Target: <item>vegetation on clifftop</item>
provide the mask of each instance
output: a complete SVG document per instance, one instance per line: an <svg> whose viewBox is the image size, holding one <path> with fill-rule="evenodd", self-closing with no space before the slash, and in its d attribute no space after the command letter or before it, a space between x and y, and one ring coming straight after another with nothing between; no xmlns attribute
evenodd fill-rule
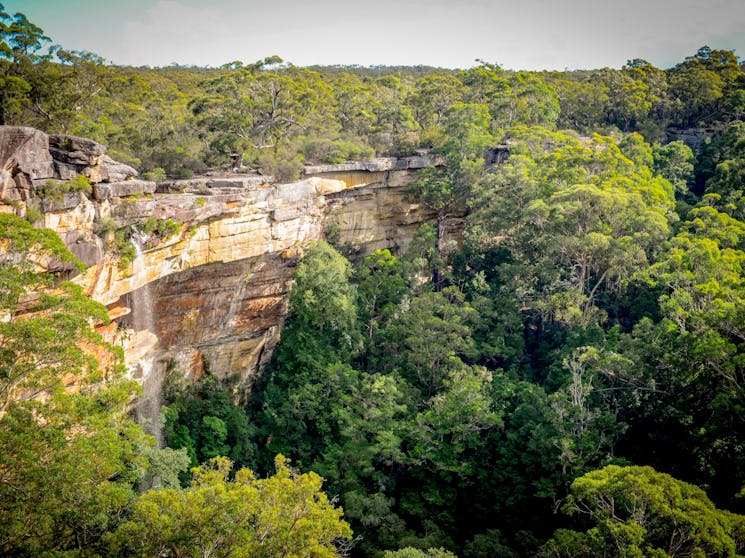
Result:
<svg viewBox="0 0 745 558"><path fill-rule="evenodd" d="M441 152L444 165L421 172L407 194L438 213L402 254L383 250L350 262L342 245L311 244L298 265L282 340L264 377L239 397L209 374L192 385L169 384L163 413L167 448L158 449L129 415L138 387L123 377L121 352L102 340L107 311L60 278L66 268L82 266L52 232L0 212L0 554L11 556L358 556L412 558L548 556L732 557L745 554L745 390L745 72L732 52L704 48L667 71L635 59L622 68L567 72L508 72L488 62L462 72L423 68L297 68L274 57L215 69L109 67L94 55L49 48L43 31L20 14L9 16L0 5L0 122L88 136L109 145L112 154L156 175L185 176L215 165L257 169L289 180L307 162L410 153L421 146ZM672 127L706 127L700 147L665 141ZM48 186L50 197L89 188L81 179ZM166 237L176 229L172 221L152 219L141 225ZM508 144L510 157L496 166L486 156L495 143ZM449 238L447 223L455 215L464 219L462 243Z"/></svg>

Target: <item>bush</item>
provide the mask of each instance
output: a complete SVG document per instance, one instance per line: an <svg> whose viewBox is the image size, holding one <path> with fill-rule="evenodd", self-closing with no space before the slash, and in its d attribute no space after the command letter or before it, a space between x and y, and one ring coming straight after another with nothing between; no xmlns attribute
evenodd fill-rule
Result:
<svg viewBox="0 0 745 558"><path fill-rule="evenodd" d="M80 175L76 175L75 177L67 181L62 182L54 180L47 180L44 185L36 190L38 195L50 201L62 200L65 194L81 192L87 194L92 194L92 187L87 177Z"/></svg>
<svg viewBox="0 0 745 558"><path fill-rule="evenodd" d="M157 229L158 225L158 219L152 216L137 225L138 229L148 235L153 233Z"/></svg>
<svg viewBox="0 0 745 558"><path fill-rule="evenodd" d="M131 242L131 231L128 227L117 230L115 234L114 244L113 248L115 253L119 258L118 266L121 271L125 270L129 267L136 257L136 252L134 247Z"/></svg>
<svg viewBox="0 0 745 558"><path fill-rule="evenodd" d="M300 151L306 160L336 164L348 161L368 159L375 156L375 150L367 144L357 141L342 139L331 140L327 138L307 138L302 144Z"/></svg>
<svg viewBox="0 0 745 558"><path fill-rule="evenodd" d="M177 179L189 179L193 177L194 171L191 169L182 167L174 171L173 176Z"/></svg>
<svg viewBox="0 0 745 558"><path fill-rule="evenodd" d="M299 155L291 155L286 152L273 153L273 152L260 155L258 163L264 174L270 175L280 182L287 182L297 180L302 172L304 165Z"/></svg>
<svg viewBox="0 0 745 558"><path fill-rule="evenodd" d="M78 174L76 177L62 184L70 192L82 192L88 194L92 193L92 187L87 177Z"/></svg>
<svg viewBox="0 0 745 558"><path fill-rule="evenodd" d="M158 221L156 229L158 235L164 240L168 239L175 234L180 230L180 225L175 221L171 219L164 219Z"/></svg>
<svg viewBox="0 0 745 558"><path fill-rule="evenodd" d="M152 216L137 225L137 228L144 233L149 235L155 233L163 240L168 239L180 230L180 224L171 219L158 219Z"/></svg>
<svg viewBox="0 0 745 558"><path fill-rule="evenodd" d="M110 218L103 218L98 224L95 231L98 236L103 238L110 232L116 230L117 226L116 221Z"/></svg>
<svg viewBox="0 0 745 558"><path fill-rule="evenodd" d="M327 161L331 163L339 163L352 160L359 160L371 158L375 156L375 151L372 147L363 144L345 140L335 140L332 144L331 152L329 152Z"/></svg>
<svg viewBox="0 0 745 558"><path fill-rule="evenodd" d="M24 215L25 220L32 224L38 222L43 221L43 215L41 211L35 207L31 206L27 206L25 216Z"/></svg>
<svg viewBox="0 0 745 558"><path fill-rule="evenodd" d="M165 180L167 176L165 171L162 167L158 167L144 173L143 174L143 178L150 181L159 182Z"/></svg>

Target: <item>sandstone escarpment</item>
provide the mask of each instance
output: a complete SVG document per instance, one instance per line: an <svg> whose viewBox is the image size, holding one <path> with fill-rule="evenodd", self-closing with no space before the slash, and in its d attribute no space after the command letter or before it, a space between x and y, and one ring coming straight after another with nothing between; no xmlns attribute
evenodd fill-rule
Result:
<svg viewBox="0 0 745 558"><path fill-rule="evenodd" d="M430 209L407 200L403 191L419 169L439 162L426 154L337 165L306 167L304 180L281 185L264 176L220 175L156 184L136 179L134 170L109 159L102 145L79 138L47 136L36 130L0 127L0 162L5 168L0 199L7 209L21 213L34 206L42 210L44 225L58 232L68 247L89 266L87 272L74 278L95 299L109 306L112 318L120 325L116 333L133 373L149 373L173 362L185 374L198 375L207 367L220 377L238 375L248 382L270 358L287 311L287 298L295 267L306 244L325 237L362 255L380 248L405 248L420 225L434 217ZM80 173L92 183L92 191L67 193L52 203L34 194L48 180L69 180ZM122 258L120 237L118 246L113 230L127 233L137 250L134 258ZM169 222L167 234L151 223ZM137 365L148 361L148 371Z"/></svg>

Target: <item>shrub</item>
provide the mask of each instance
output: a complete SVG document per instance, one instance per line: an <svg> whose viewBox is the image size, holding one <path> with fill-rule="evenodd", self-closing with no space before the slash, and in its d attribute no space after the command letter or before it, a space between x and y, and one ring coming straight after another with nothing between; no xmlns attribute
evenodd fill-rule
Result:
<svg viewBox="0 0 745 558"><path fill-rule="evenodd" d="M126 228L118 229L115 234L114 245L113 247L116 254L119 258L118 266L121 271L125 270L129 267L136 257L135 249L131 242L131 229L127 227Z"/></svg>
<svg viewBox="0 0 745 558"><path fill-rule="evenodd" d="M137 225L137 228L141 231L149 235L153 233L158 227L159 222L157 218L152 216Z"/></svg>
<svg viewBox="0 0 745 558"><path fill-rule="evenodd" d="M192 169L181 167L183 168L176 169L173 174L176 179L188 179L192 177L194 173Z"/></svg>
<svg viewBox="0 0 745 558"><path fill-rule="evenodd" d="M68 192L82 192L88 194L92 193L92 187L87 177L79 174L72 179L66 182L62 183Z"/></svg>
<svg viewBox="0 0 745 558"><path fill-rule="evenodd" d="M162 167L157 167L153 169L144 173L143 174L143 178L150 181L159 182L165 180L167 176L165 171Z"/></svg>
<svg viewBox="0 0 745 558"><path fill-rule="evenodd" d="M95 233L100 237L103 238L110 232L116 230L117 224L113 219L109 218L104 218L97 224Z"/></svg>
<svg viewBox="0 0 745 558"><path fill-rule="evenodd" d="M259 158L259 166L265 174L273 176L278 182L286 182L298 179L303 169L303 162L300 158L300 155L292 155L282 152L277 153L264 153Z"/></svg>
<svg viewBox="0 0 745 558"><path fill-rule="evenodd" d="M307 138L303 143L300 150L307 160L337 164L347 161L368 159L375 156L375 150L370 146L360 141L341 139L331 140L327 138Z"/></svg>
<svg viewBox="0 0 745 558"><path fill-rule="evenodd" d="M175 234L180 230L180 225L175 221L171 219L158 220L156 230L158 235L164 240L168 239Z"/></svg>
<svg viewBox="0 0 745 558"><path fill-rule="evenodd" d="M54 180L47 180L41 188L37 188L36 192L39 196L51 201L57 201L62 200L65 194L81 192L87 194L92 194L92 187L87 177L80 175L76 175L75 177L67 181L62 182Z"/></svg>
<svg viewBox="0 0 745 558"><path fill-rule="evenodd" d="M35 207L31 206L27 206L25 216L24 215L25 220L32 224L43 220L43 215L41 211Z"/></svg>
<svg viewBox="0 0 745 558"><path fill-rule="evenodd" d="M138 230L148 235L155 233L163 240L166 240L180 230L180 224L171 219L158 219L152 216L147 219L137 224L136 226Z"/></svg>

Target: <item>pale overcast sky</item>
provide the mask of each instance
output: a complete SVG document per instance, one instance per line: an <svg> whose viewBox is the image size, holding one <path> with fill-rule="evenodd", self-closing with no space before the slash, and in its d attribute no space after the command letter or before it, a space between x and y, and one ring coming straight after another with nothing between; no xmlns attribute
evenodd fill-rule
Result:
<svg viewBox="0 0 745 558"><path fill-rule="evenodd" d="M273 54L300 66L316 64L406 65L421 64L454 68L471 67L478 58L512 69L546 69L620 67L629 59L644 58L662 68L671 66L707 43L712 48L732 49L745 57L745 0L369 0L117 0L0 0L8 12L22 11L57 43L68 49L92 51L117 64L160 66L172 63L218 66L237 59L249 63Z"/></svg>

